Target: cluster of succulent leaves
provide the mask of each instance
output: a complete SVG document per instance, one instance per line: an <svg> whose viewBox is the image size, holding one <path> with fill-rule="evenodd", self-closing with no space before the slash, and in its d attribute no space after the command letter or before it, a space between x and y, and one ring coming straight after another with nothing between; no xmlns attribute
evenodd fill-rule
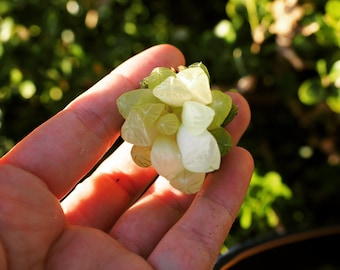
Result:
<svg viewBox="0 0 340 270"><path fill-rule="evenodd" d="M187 67L181 66L177 69L162 67L155 68L148 77L144 78L141 83L141 88L124 93L117 100L118 111L126 119L121 129L121 137L126 141L133 144L131 155L136 164L142 167L153 166L159 174L168 180L172 186L186 193L196 193L201 187L204 181L206 173L219 169L222 156L228 153L234 143L231 136L224 127L237 115L237 106L233 104L231 97L219 90L210 90L210 76L205 65L200 62Z"/></svg>

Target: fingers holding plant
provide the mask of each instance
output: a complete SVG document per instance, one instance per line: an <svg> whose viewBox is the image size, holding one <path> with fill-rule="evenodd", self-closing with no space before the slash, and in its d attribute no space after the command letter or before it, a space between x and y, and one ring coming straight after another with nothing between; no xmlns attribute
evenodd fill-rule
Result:
<svg viewBox="0 0 340 270"><path fill-rule="evenodd" d="M201 187L204 181L206 174L219 169L222 156L228 153L233 145L233 139L225 127L236 116L238 109L229 95L217 90L210 90L210 78L207 68L201 63L195 63L187 67L180 66L176 69L160 67L154 69L141 83L141 88L126 93L120 96L117 101L118 111L126 119L121 129L121 135L124 140L134 145L131 152L133 158L137 165L144 167L153 166L159 174L169 180L172 186L188 194L196 193Z"/></svg>

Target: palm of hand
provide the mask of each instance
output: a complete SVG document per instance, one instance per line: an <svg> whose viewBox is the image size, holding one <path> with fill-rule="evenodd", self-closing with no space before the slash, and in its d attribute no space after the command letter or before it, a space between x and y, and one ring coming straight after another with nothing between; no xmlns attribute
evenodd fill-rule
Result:
<svg viewBox="0 0 340 270"><path fill-rule="evenodd" d="M7 232L2 237L2 252L0 258L4 259L4 254L8 256L7 261L2 261L1 267L7 264L13 269L104 269L114 267L121 269L127 266L135 269L134 264L142 269L148 269L148 264L139 256L129 251L111 237L100 230L83 226L73 226L67 225L66 218L58 201L42 182L35 177L25 172L14 169L10 166L2 166L1 171L5 176L14 181L1 181L1 195L2 213L1 231ZM113 259L119 257L119 262ZM117 264L122 262L122 268ZM111 264L107 260L111 257ZM23 185L27 189L21 189Z"/></svg>

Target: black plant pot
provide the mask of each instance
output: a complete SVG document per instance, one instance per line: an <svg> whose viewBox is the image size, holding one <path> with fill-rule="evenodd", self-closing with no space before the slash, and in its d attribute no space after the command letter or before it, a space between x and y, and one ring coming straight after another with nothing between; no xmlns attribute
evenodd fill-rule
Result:
<svg viewBox="0 0 340 270"><path fill-rule="evenodd" d="M307 231L276 236L269 239L258 241L249 241L231 248L227 253L219 257L213 270L253 270L284 270L336 270L340 270L340 225L331 227L314 229L314 230Z"/></svg>

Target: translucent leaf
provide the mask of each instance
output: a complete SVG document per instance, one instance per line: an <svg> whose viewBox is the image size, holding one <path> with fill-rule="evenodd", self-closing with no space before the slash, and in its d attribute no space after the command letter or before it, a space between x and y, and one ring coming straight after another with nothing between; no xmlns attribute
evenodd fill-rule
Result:
<svg viewBox="0 0 340 270"><path fill-rule="evenodd" d="M231 149L233 145L233 139L231 135L222 127L219 127L219 128L212 130L209 131L214 137L215 138L220 150L221 156L223 156L228 153Z"/></svg>
<svg viewBox="0 0 340 270"><path fill-rule="evenodd" d="M131 149L131 156L134 162L140 167L146 168L151 166L151 161L150 157L151 147L145 147L134 145L133 145Z"/></svg>
<svg viewBox="0 0 340 270"><path fill-rule="evenodd" d="M191 91L193 96L192 100L199 102L203 104L207 104L211 103L212 99L212 97L210 87L209 79L205 72L200 68L198 67L191 67L193 68L188 68L182 71L181 71L177 74L177 78Z"/></svg>
<svg viewBox="0 0 340 270"><path fill-rule="evenodd" d="M169 180L171 185L177 189L187 194L193 194L198 192L201 188L205 179L205 173L197 173L191 172L187 170L183 170L173 178Z"/></svg>
<svg viewBox="0 0 340 270"><path fill-rule="evenodd" d="M159 135L155 140L152 147L150 157L153 166L158 173L160 175L167 179L171 179L176 176L180 172L184 170L182 162L181 155L179 150L175 139L171 136Z"/></svg>
<svg viewBox="0 0 340 270"><path fill-rule="evenodd" d="M160 84L153 89L153 94L163 102L171 106L179 107L183 106L184 102L191 100L191 99L193 95L191 91L187 88L185 84L175 77L170 76L166 79Z"/></svg>
<svg viewBox="0 0 340 270"><path fill-rule="evenodd" d="M120 96L116 101L119 112L122 116L126 119L129 113L134 106L136 106L147 103L154 103L161 102L151 93L153 92L149 89L136 89L138 90L133 90L125 93Z"/></svg>
<svg viewBox="0 0 340 270"><path fill-rule="evenodd" d="M211 108L207 106L197 102L193 101L188 101L184 103L182 113L182 124L186 127L188 131L195 135L198 135L205 131L210 124L214 117L215 113L215 111Z"/></svg>
<svg viewBox="0 0 340 270"><path fill-rule="evenodd" d="M232 100L230 96L218 90L213 90L211 91L212 97L212 101L208 106L212 108L215 112L215 114L213 120L208 128L209 129L215 129L221 126L225 120L232 108Z"/></svg>
<svg viewBox="0 0 340 270"><path fill-rule="evenodd" d="M167 135L172 135L176 133L179 127L180 123L177 116L173 113L167 113L159 118L156 124L156 127L162 134Z"/></svg>
<svg viewBox="0 0 340 270"><path fill-rule="evenodd" d="M209 131L205 131L199 135L194 135L189 131L182 125L179 129L177 135L177 141L179 149L181 154L184 167L188 170L194 172L210 172L216 170L220 167L220 161L221 157L219 148L217 143L215 139Z"/></svg>
<svg viewBox="0 0 340 270"><path fill-rule="evenodd" d="M136 106L134 106L134 110L138 112L146 126L153 126L163 113L165 113L165 105L161 103L145 103L147 104L143 104Z"/></svg>
<svg viewBox="0 0 340 270"><path fill-rule="evenodd" d="M210 75L208 70L206 66L201 62L196 62L187 67L189 68L198 67L202 69L207 76L210 82Z"/></svg>
<svg viewBox="0 0 340 270"><path fill-rule="evenodd" d="M221 126L224 127L225 127L235 118L238 113L238 109L237 104L236 106L233 102L232 107L229 113L223 122Z"/></svg>
<svg viewBox="0 0 340 270"><path fill-rule="evenodd" d="M148 88L152 90L161 83L167 78L171 76L175 77L176 75L176 73L172 70L168 68L162 67L157 67L159 68L155 68L147 78L146 81L147 79Z"/></svg>
<svg viewBox="0 0 340 270"><path fill-rule="evenodd" d="M139 113L135 110L131 110L126 120L122 126L121 131L121 135L124 140L132 144L134 144L140 146L151 146L155 138L158 133L157 130L152 127L147 127Z"/></svg>

